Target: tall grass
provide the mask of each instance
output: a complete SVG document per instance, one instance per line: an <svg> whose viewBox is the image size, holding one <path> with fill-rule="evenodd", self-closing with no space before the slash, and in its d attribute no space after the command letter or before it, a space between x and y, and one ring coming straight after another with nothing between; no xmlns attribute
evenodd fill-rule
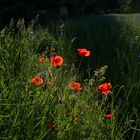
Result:
<svg viewBox="0 0 140 140"><path fill-rule="evenodd" d="M111 131L107 128L103 121L104 121L106 111L100 104L103 100L98 100L98 95L102 96L100 92L92 89L97 88L97 87L92 86L92 82L89 81L81 82L83 90L81 93L74 91L70 88L69 83L78 80L78 71L75 76L75 70L72 63L69 66L67 63L66 56L61 49L62 39L57 40L50 35L47 30L32 30L32 28L25 29L24 26L23 21L19 21L17 27L16 34L12 24L7 27L1 31L1 68L1 78L0 82L1 86L0 91L1 91L0 98L0 108L1 112L0 121L0 139L67 139L92 138L104 138L110 137L109 134L104 134L103 131L108 129L108 133ZM64 59L64 63L62 67L57 68L51 67L50 58L54 55L62 55ZM41 86L36 86L32 84L32 78L36 75L40 75L46 82ZM45 63L42 63L37 60L41 57L46 57ZM52 49L59 49L57 50L53 52ZM111 122L108 119L108 126ZM55 47L59 46L59 48Z"/></svg>
<svg viewBox="0 0 140 140"><path fill-rule="evenodd" d="M32 24L28 29L25 29L22 19L17 25L18 30L14 30L12 23L1 31L0 42L0 97L0 139L35 139L39 140L48 139L63 139L73 140L85 139L102 140L109 139L113 140L120 139L135 139L139 130L139 114L135 105L130 109L129 101L133 103L138 99L136 96L139 90L139 60L135 57L138 55L139 47L139 39L136 37L129 39L129 33L134 33L125 29L129 26L123 26L114 20L110 22L104 17L97 20L89 27L86 20L86 24L79 20L74 23L70 23L70 27L66 33L65 27L62 33L54 35L49 33L47 29L33 28ZM100 84L109 81L114 85L111 93L105 96L99 91L98 87ZM56 55L63 56L64 62L60 67L53 67L50 61L51 57ZM77 52L76 48L88 48L91 52L91 56L87 58L81 58ZM36 75L40 75L45 82L42 85L38 86L33 85L32 80ZM82 86L82 90L79 92L72 89L69 84L75 81L80 82ZM113 118L109 119L104 116L109 113L113 114ZM38 61L40 57L45 57L46 61L42 63ZM135 98L130 97L135 93ZM120 49L120 44L124 46ZM123 52L127 50L129 54ZM61 32L63 27L61 26ZM137 48L133 47L137 45ZM131 47L129 45L131 42Z"/></svg>
<svg viewBox="0 0 140 140"><path fill-rule="evenodd" d="M140 53L140 38L139 22L138 18L140 14L132 14L128 15L115 15L93 16L89 16L81 17L69 20L69 25L66 26L66 35L68 38L77 37L72 47L75 49L80 46L81 47L85 47L92 50L92 55L86 64L84 61L82 66L80 71L83 75L83 78L87 77L91 77L95 69L102 65L107 64L108 66L108 70L106 74L107 79L111 81L115 85L119 87L123 87L120 92L117 96L117 102L121 103L120 112L125 114L124 116L130 112L133 114L133 119L137 122L135 126L139 127L139 122L137 116L139 113L139 105L138 101L140 98L139 94L140 90L140 62L138 57ZM116 87L116 92L118 89Z"/></svg>

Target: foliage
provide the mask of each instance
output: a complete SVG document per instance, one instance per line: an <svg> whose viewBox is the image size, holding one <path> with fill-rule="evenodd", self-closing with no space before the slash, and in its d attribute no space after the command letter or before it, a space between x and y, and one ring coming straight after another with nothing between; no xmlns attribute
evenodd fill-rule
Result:
<svg viewBox="0 0 140 140"><path fill-rule="evenodd" d="M96 17L96 19L92 24L93 29L89 28L88 23L91 23L85 16L86 24L82 20L78 19L78 21L73 20L71 27L59 27L64 30L61 34L57 33L55 37L49 33L47 29L33 28L32 24L26 30L23 19L16 24L17 30L15 31L13 27L13 22L1 31L0 40L0 72L0 109L1 113L0 118L0 139L61 139L67 139L71 140L84 139L95 139L99 140L110 139L134 139L140 126L139 119L139 113L137 112L136 105L130 108L128 100L133 103L137 98L138 96L132 99L133 94L138 95L139 87L139 61L134 61L134 57L138 56L139 46L139 38L134 38L131 30L128 30L127 26L117 24L114 21L109 24L107 17ZM101 83L102 87L109 80L112 84L113 88L106 97L98 88ZM61 65L54 67L52 64L53 58L57 55L62 57L64 61L61 61ZM88 51L88 56L80 56L76 48L86 48L86 54ZM72 82L80 83L79 90L70 87ZM117 59L113 59L115 53L111 55L114 50L117 54ZM35 84L37 75L39 75L39 83ZM128 68L127 74L124 69L124 64ZM133 50L127 47L130 45L133 46ZM117 65L113 68L111 65L115 66L115 61L117 60ZM128 50L131 55L124 53ZM112 16L108 17L112 22ZM106 116L110 116L112 113L111 117L106 118ZM106 48L110 45L112 48ZM111 78L111 74L115 79Z"/></svg>
<svg viewBox="0 0 140 140"><path fill-rule="evenodd" d="M139 14L121 15L114 15L110 15L98 16L86 16L78 18L73 19L68 22L70 22L66 29L66 36L69 38L76 37L75 41L72 48L77 48L77 46L85 46L92 50L93 54L90 58L92 59L82 63L82 67L80 68L80 72L83 78L87 77L90 78L95 69L102 65L107 64L109 69L106 74L106 78L112 82L116 87L115 91L117 91L121 85L122 86L116 98L115 104L117 104L116 107L120 102L122 104L119 112L121 117L123 115L125 121L125 115L130 113L131 115L133 114L132 120L135 120L137 123L132 122L135 128L140 126L139 120L138 122L137 118L137 114L139 109L139 105L138 100L140 99L139 95L140 87L139 83L140 75L139 71L140 67L139 63L140 41L140 30L139 25L140 21L138 20L140 15ZM130 129L126 135L132 134L133 130ZM139 135L139 131L137 131L137 132Z"/></svg>

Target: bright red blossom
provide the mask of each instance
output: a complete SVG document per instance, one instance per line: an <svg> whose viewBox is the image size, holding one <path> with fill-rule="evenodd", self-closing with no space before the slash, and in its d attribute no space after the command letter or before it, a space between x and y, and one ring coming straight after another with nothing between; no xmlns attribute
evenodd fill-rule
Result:
<svg viewBox="0 0 140 140"><path fill-rule="evenodd" d="M113 115L111 114L106 114L105 117L109 119L112 119Z"/></svg>
<svg viewBox="0 0 140 140"><path fill-rule="evenodd" d="M99 90L101 90L102 94L106 95L110 93L110 90L112 87L111 83L105 83L103 84L102 84L98 86Z"/></svg>
<svg viewBox="0 0 140 140"><path fill-rule="evenodd" d="M38 75L36 76L32 79L32 83L35 85L39 85L38 86L42 84L43 84L43 79Z"/></svg>
<svg viewBox="0 0 140 140"><path fill-rule="evenodd" d="M76 82L71 82L70 84L71 88L81 87L80 86L82 85L80 83Z"/></svg>
<svg viewBox="0 0 140 140"><path fill-rule="evenodd" d="M46 59L44 57L40 57L39 60L41 62L45 62Z"/></svg>
<svg viewBox="0 0 140 140"><path fill-rule="evenodd" d="M79 49L81 48L77 49L78 52L80 56L85 56L86 57L90 56L90 51L85 48L81 49L83 48Z"/></svg>
<svg viewBox="0 0 140 140"><path fill-rule="evenodd" d="M72 82L69 84L72 90L81 91L82 90L81 85L80 83L76 82Z"/></svg>
<svg viewBox="0 0 140 140"><path fill-rule="evenodd" d="M58 67L58 66L62 65L63 61L63 58L60 56L55 56L51 58L51 62L54 67Z"/></svg>
<svg viewBox="0 0 140 140"><path fill-rule="evenodd" d="M80 87L76 87L75 90L77 91L81 91L83 89Z"/></svg>

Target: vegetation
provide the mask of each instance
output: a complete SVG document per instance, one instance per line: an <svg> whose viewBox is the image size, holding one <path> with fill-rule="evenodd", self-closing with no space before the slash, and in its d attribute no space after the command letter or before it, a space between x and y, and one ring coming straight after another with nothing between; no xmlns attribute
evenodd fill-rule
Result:
<svg viewBox="0 0 140 140"><path fill-rule="evenodd" d="M71 140L86 139L100 140L105 139L118 140L128 139L132 140L139 139L140 128L139 113L140 106L139 106L140 76L139 70L140 68L140 40L139 36L140 32L138 19L139 15L129 15L129 17L124 15L107 15L103 16L87 16L70 20L66 25L61 25L58 29L54 28L54 24L48 29L33 26L34 22L26 29L24 25L24 21L20 20L16 25L16 30L12 27L15 26L13 21L1 31L0 40L0 100L0 139L37 139L41 140L46 139L67 139ZM128 19L133 17L132 21ZM87 49L82 50L83 47Z"/></svg>

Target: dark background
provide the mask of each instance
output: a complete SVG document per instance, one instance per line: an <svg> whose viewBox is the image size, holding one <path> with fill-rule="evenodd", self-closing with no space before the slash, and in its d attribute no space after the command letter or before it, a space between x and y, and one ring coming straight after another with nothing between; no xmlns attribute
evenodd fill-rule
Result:
<svg viewBox="0 0 140 140"><path fill-rule="evenodd" d="M89 14L100 14L119 13L133 13L140 12L140 0L0 0L0 23L3 24L9 23L10 19L13 18L16 20L19 18L24 18L26 22L28 22L37 15L41 16L40 17L40 19L42 19L45 17L59 18L59 9L63 6L67 8L70 17L71 16L75 16ZM46 19L46 18L44 19L45 21ZM51 19L49 18L48 18L49 20Z"/></svg>

